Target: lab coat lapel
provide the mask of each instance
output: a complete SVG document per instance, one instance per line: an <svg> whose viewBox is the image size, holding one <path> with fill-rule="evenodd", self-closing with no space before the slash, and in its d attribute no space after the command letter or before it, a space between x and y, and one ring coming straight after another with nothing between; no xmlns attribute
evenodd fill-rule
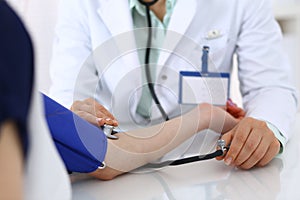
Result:
<svg viewBox="0 0 300 200"><path fill-rule="evenodd" d="M129 51L136 50L136 46L135 39L133 31L133 24L128 1L124 0L105 0L107 1L102 1L101 6L97 11L106 26L115 40L116 45L120 52L120 53L124 53L125 51ZM138 60L137 51L130 56L126 57L125 64L129 67L133 67L139 64ZM126 42L120 39L125 37L126 34Z"/></svg>
<svg viewBox="0 0 300 200"><path fill-rule="evenodd" d="M138 57L136 50L136 44L133 29L133 25L132 18L130 13L128 1L122 0L107 0L102 2L101 7L97 11L103 21L113 37L114 37L114 41L120 53L120 56L126 53L131 52L131 53L121 57L126 67L120 67L115 75L123 76L122 72L126 73L126 71L130 71L139 66L139 62ZM123 77L118 77L121 78Z"/></svg>
<svg viewBox="0 0 300 200"><path fill-rule="evenodd" d="M193 19L194 16L196 12L196 8L197 4L196 0L178 0L173 12L168 29L163 47L165 51L161 51L158 63L157 71L157 75L159 74L162 68L180 41L183 37Z"/></svg>
<svg viewBox="0 0 300 200"><path fill-rule="evenodd" d="M115 105L123 105L124 102L118 102L121 101L125 101L125 98L130 96L132 91L136 91L136 87L141 86L141 75L138 70L140 66L138 58L135 39L133 29L133 24L131 14L129 9L129 5L128 0L105 0L101 1L101 7L97 11L101 19L104 23L112 35L117 48L119 51L121 59L117 67L111 67L111 74L113 74L113 80L109 80L109 84L108 87L112 92L119 91L113 95L116 101ZM142 94L135 94L136 99L132 101L130 112L134 115L137 105L138 100ZM117 88L120 88L120 83L122 83L124 89L120 90ZM125 77L129 75L131 76L130 80ZM115 108L115 110L123 110L120 108Z"/></svg>
<svg viewBox="0 0 300 200"><path fill-rule="evenodd" d="M101 5L97 10L97 11L103 21L113 36L122 33L132 30L133 24L132 26L132 21L131 16L129 10L129 5L128 1L120 0L103 0L101 1Z"/></svg>

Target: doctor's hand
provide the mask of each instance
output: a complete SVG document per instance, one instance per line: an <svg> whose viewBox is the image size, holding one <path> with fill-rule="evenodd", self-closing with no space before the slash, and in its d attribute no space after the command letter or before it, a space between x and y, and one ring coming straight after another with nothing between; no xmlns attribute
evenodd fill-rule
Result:
<svg viewBox="0 0 300 200"><path fill-rule="evenodd" d="M221 160L224 159L225 164L235 166L242 169L249 169L255 166L261 167L267 165L278 153L280 149L280 143L271 130L267 126L266 122L255 119L248 117L246 117L239 122L233 129L223 135L222 137L226 142L226 146L230 143L230 148L227 153L224 157L218 157L217 160Z"/></svg>
<svg viewBox="0 0 300 200"><path fill-rule="evenodd" d="M102 126L106 124L114 126L118 126L118 123L113 115L103 106L93 99L89 98L82 101L76 101L72 104L71 109L72 111L78 115L92 124L96 125L97 126Z"/></svg>

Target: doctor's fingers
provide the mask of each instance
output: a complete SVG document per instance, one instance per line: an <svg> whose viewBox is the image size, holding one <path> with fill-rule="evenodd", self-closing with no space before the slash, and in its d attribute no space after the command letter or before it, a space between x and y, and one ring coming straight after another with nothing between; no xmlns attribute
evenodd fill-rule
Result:
<svg viewBox="0 0 300 200"><path fill-rule="evenodd" d="M256 164L262 157L266 151L267 149L267 145L268 145L265 139L263 139L261 134L259 130L254 129L253 128L248 136L248 137L244 143L237 156L235 157L232 156L233 160L232 164L236 166L240 166L246 162L247 161L246 165L244 166L248 166L252 163L253 164L251 167ZM250 162L249 161L253 161L252 162L248 163Z"/></svg>
<svg viewBox="0 0 300 200"><path fill-rule="evenodd" d="M101 105L94 100L92 99L87 99L83 101L75 101L70 109L81 117L93 124L97 126L101 126L105 124L116 126L118 125L118 123L110 112L108 111Z"/></svg>
<svg viewBox="0 0 300 200"><path fill-rule="evenodd" d="M87 105L90 105L90 108L94 108L93 109L92 111L96 113L97 117L103 117L110 118L112 120L116 120L114 116L102 105L97 102L97 101L92 98L89 98L83 101L87 103Z"/></svg>
<svg viewBox="0 0 300 200"><path fill-rule="evenodd" d="M249 169L255 166L264 166L270 162L278 152L280 150L275 147L275 143L271 144L265 139L263 139L260 144L255 150L251 156L243 163L240 165L235 165L238 167L242 169ZM263 164L260 164L261 163Z"/></svg>
<svg viewBox="0 0 300 200"><path fill-rule="evenodd" d="M258 120L254 120L253 128L242 150L236 159L233 164L240 168L245 169L249 169L255 166L263 166L270 162L279 151L280 147L280 143L279 142L272 131L268 128L266 123Z"/></svg>
<svg viewBox="0 0 300 200"><path fill-rule="evenodd" d="M76 112L76 114L90 123L96 126L101 126L105 124L104 120L100 119L93 115L87 112L83 111L74 111L75 114Z"/></svg>
<svg viewBox="0 0 300 200"><path fill-rule="evenodd" d="M86 112L86 116L92 117L89 115L91 115L96 118L97 122L97 124L95 125L102 126L105 124L111 125L113 126L117 126L118 124L118 123L115 119L103 106L96 108L95 107L90 105L85 104L83 105L82 105L79 111L81 111ZM94 122L94 119L90 119L93 120Z"/></svg>
<svg viewBox="0 0 300 200"><path fill-rule="evenodd" d="M114 120L109 119L111 118L104 118L98 117L93 113L87 112L87 111L83 109L84 110L78 110L72 111L90 123L96 126L104 126L102 125L106 124L114 126L117 126L117 122ZM83 107L85 107L84 105Z"/></svg>
<svg viewBox="0 0 300 200"><path fill-rule="evenodd" d="M249 126L249 119L245 118L245 119L241 121L231 130L222 136L222 139L225 140L227 147L230 143L230 147L224 158L224 160L225 164L229 165L236 159L243 147L248 137L248 136L251 132L251 126ZM218 160L222 159L222 157L219 157Z"/></svg>
<svg viewBox="0 0 300 200"><path fill-rule="evenodd" d="M270 145L266 153L262 159L258 162L257 166L261 167L266 165L279 153L280 149L280 143L276 137Z"/></svg>
<svg viewBox="0 0 300 200"><path fill-rule="evenodd" d="M265 122L250 118L247 118L239 123L239 127L234 131L232 138L231 145L230 149L226 155L224 160L226 164L231 164L243 169L249 169L257 165L262 166L266 164L271 161L274 156L279 152L280 144L277 139L274 135L272 131L268 128Z"/></svg>

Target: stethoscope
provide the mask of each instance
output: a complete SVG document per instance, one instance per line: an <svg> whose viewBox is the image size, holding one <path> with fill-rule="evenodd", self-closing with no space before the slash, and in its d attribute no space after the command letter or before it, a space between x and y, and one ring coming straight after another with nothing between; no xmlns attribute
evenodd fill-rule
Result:
<svg viewBox="0 0 300 200"><path fill-rule="evenodd" d="M147 20L148 28L148 34L147 45L145 55L145 69L147 84L148 87L151 95L154 101L161 113L163 118L164 119L168 122L169 118L167 114L163 108L156 94L152 80L150 72L150 67L149 62L151 49L152 37L152 26L150 14L150 6L154 5L158 0L153 0L150 2L146 2L143 0L139 0L140 3L146 7Z"/></svg>
<svg viewBox="0 0 300 200"><path fill-rule="evenodd" d="M147 18L148 28L148 35L146 51L145 56L145 71L147 83L149 90L154 101L161 113L163 118L168 122L169 118L162 106L156 94L152 80L150 72L150 68L149 63L151 47L152 37L152 27L150 13L150 6L154 5L158 0L153 0L149 2L146 2L142 0L138 0L140 3L146 7ZM224 153L230 148L226 144L224 140L221 139L217 141L218 150L212 153L190 157L175 160L171 160L156 164L151 164L151 163L144 166L142 167L157 168L161 168L167 166L173 166L185 164L193 162L201 161L215 158L216 157L224 155ZM116 127L109 125L104 125L103 127L103 131L106 135L108 139L118 139L118 137L113 134L118 133L113 129Z"/></svg>
<svg viewBox="0 0 300 200"><path fill-rule="evenodd" d="M225 140L221 139L220 138L217 142L218 149L214 152L207 154L203 155L199 155L185 158L175 160L171 160L165 161L161 163L150 163L142 167L149 168L161 168L167 166L173 166L185 164L189 163L194 162L212 159L216 157L224 155L228 150L230 146L226 146ZM107 138L110 139L115 140L120 139L114 134L119 133L113 129L116 127L109 125L104 125L103 127L103 131Z"/></svg>

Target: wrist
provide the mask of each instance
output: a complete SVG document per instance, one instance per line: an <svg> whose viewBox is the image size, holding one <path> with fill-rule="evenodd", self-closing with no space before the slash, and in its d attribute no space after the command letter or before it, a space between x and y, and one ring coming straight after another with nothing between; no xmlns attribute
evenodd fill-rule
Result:
<svg viewBox="0 0 300 200"><path fill-rule="evenodd" d="M280 144L280 147L279 154L283 152L286 142L287 141L285 137L279 130L276 126L271 123L267 121L266 122L267 126L273 133L276 138Z"/></svg>

